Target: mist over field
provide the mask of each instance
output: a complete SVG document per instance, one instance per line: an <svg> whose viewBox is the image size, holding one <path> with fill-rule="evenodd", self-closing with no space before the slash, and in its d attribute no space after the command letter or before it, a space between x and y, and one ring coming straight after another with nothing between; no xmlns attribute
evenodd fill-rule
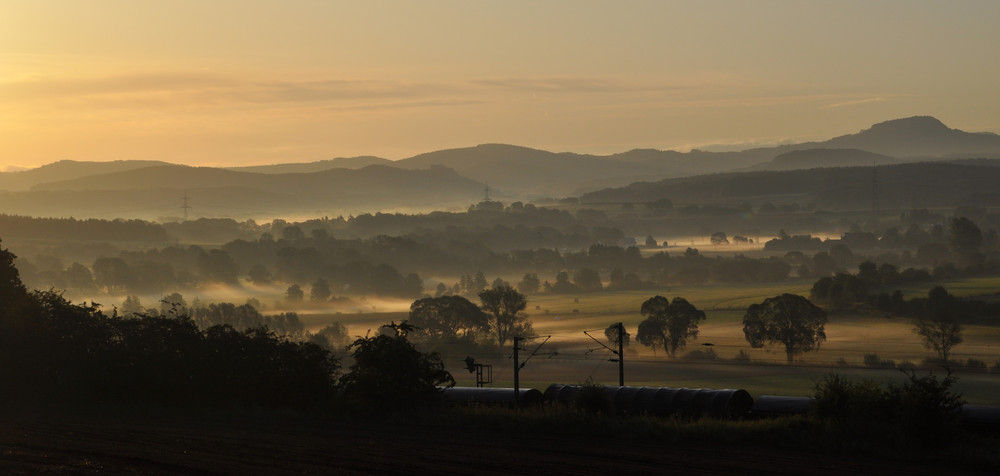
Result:
<svg viewBox="0 0 1000 476"><path fill-rule="evenodd" d="M665 464L711 473L944 473L994 470L1000 462L1000 100L996 2L821 3L753 2L278 2L60 3L9 1L0 10L0 357L0 472L221 473L518 473L547 468L559 473L660 473Z"/></svg>
<svg viewBox="0 0 1000 476"><path fill-rule="evenodd" d="M309 339L330 326L343 326L337 346L372 333L384 324L414 320L409 308L419 300L459 296L478 304L480 292L508 285L528 298L523 314L536 336L550 335L559 352L540 365L549 380L579 382L613 370L600 365L588 335L621 321L632 335L643 321L642 303L656 295L683 298L707 313L698 335L672 357L654 344L630 344L631 381L674 386L686 365L699 362L781 362L782 354L749 346L740 318L748 306L788 291L809 297L832 312L822 348L794 356L798 365L826 367L866 367L876 358L898 365L919 365L934 359L910 328L921 310L905 308L906 300L923 298L933 286L944 285L966 300L994 302L998 251L1000 162L988 156L1000 153L1000 138L952 130L932 118L919 117L882 122L860 133L827 141L712 156L722 173L662 179L694 152L663 158L645 151L642 161L622 155L580 157L506 146L485 146L423 154L406 163L362 158L225 170L139 162L85 163L60 162L28 171L0 174L8 197L103 193L133 208L150 199L185 217L150 219L141 210L109 220L86 215L59 216L68 203L35 217L17 213L18 200L3 202L12 209L0 217L4 242L16 255L21 278L32 289L54 289L75 302L97 302L106 311L124 315L191 314L203 326L215 324L280 326L294 339ZM414 342L441 354L448 369L458 368L458 359L474 353L497 365L497 379L510 382L502 348L487 334L459 330L457 335L417 332ZM994 367L995 309L987 305L964 317L966 340L955 349L964 364ZM513 186L529 177L545 178L551 191L581 189L584 171L594 177L620 177L621 187L529 200L531 185ZM248 211L257 209L252 197L266 198L273 213L289 212L285 219L213 215L218 197L238 201ZM748 380L742 385L766 392L809 393L811 384L805 378L771 388ZM420 176L406 176L415 166L439 177L459 177L462 195ZM939 137L921 158L905 157L898 144ZM994 404L994 385L982 383L965 393ZM644 181L630 183L620 164L642 164ZM424 212L397 213L387 207L413 205L417 196L429 201ZM363 213L333 215L349 192ZM292 202L272 201L275 192L312 205L316 216ZM150 193L162 181L186 183L190 188ZM696 382L706 387L734 385L708 377ZM880 156L858 149L830 149L837 145L867 146ZM984 158L955 158L974 150Z"/></svg>

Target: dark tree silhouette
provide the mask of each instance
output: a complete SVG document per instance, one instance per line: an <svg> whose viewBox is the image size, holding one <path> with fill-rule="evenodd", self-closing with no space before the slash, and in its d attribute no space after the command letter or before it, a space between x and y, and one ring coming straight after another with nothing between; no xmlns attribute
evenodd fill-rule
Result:
<svg viewBox="0 0 1000 476"><path fill-rule="evenodd" d="M608 342L613 345L617 345L619 334L619 327L617 323L611 325L607 327L604 331L605 336ZM631 336L626 329L622 337L624 347L628 347L630 344L630 340Z"/></svg>
<svg viewBox="0 0 1000 476"><path fill-rule="evenodd" d="M302 302L304 298L304 292L298 284L293 284L287 288L285 296L287 302L295 303Z"/></svg>
<svg viewBox="0 0 1000 476"><path fill-rule="evenodd" d="M434 340L444 340L465 339L474 341L480 333L486 332L490 329L489 318L479 307L462 296L451 295L432 298L425 298L417 300L411 304L408 323L417 328L415 332Z"/></svg>
<svg viewBox="0 0 1000 476"><path fill-rule="evenodd" d="M499 288L483 290L479 295L482 310L487 313L489 330L498 347L502 347L514 336L525 338L534 337L535 333L524 311L527 305L526 297L509 286Z"/></svg>
<svg viewBox="0 0 1000 476"><path fill-rule="evenodd" d="M331 293L329 282L322 278L318 278L312 285L310 291L310 300L316 302L323 302L330 299Z"/></svg>
<svg viewBox="0 0 1000 476"><path fill-rule="evenodd" d="M951 246L954 251L962 256L967 257L979 251L983 240L982 232L975 222L965 217L957 217L950 220L948 240Z"/></svg>
<svg viewBox="0 0 1000 476"><path fill-rule="evenodd" d="M603 287L600 275L597 271L591 268L584 267L579 269L574 275L574 283L584 292L594 292L601 291Z"/></svg>
<svg viewBox="0 0 1000 476"><path fill-rule="evenodd" d="M640 311L643 316L647 316L646 320L640 323L637 332L637 340L642 344L648 347L661 346L671 357L675 356L676 350L685 347L688 339L696 339L698 334L698 323L706 319L705 313L699 310L683 298L676 297L671 301L661 296L654 296L643 303Z"/></svg>
<svg viewBox="0 0 1000 476"><path fill-rule="evenodd" d="M963 329L958 320L957 304L954 297L949 294L943 287L938 286L930 290L926 304L926 316L914 322L914 332L924 340L924 347L935 350L942 362L947 362L953 347L963 342L962 333Z"/></svg>
<svg viewBox="0 0 1000 476"><path fill-rule="evenodd" d="M539 290L541 285L538 277L536 273L526 273L522 279L517 283L518 291L525 295L536 294Z"/></svg>
<svg viewBox="0 0 1000 476"><path fill-rule="evenodd" d="M383 327L377 335L357 339L350 346L354 363L341 380L345 396L356 405L378 410L403 412L417 408L431 406L440 402L441 397L437 386L444 384L454 386L455 382L450 373L445 370L438 353L422 353L407 340L407 334L412 328L405 321L398 325L394 323Z"/></svg>
<svg viewBox="0 0 1000 476"><path fill-rule="evenodd" d="M800 353L818 349L821 343L826 340L824 328L827 318L826 313L801 295L784 294L763 300L762 303L750 305L744 316L744 333L752 348L760 348L770 344L780 344L784 346L788 363L792 362L795 355Z"/></svg>

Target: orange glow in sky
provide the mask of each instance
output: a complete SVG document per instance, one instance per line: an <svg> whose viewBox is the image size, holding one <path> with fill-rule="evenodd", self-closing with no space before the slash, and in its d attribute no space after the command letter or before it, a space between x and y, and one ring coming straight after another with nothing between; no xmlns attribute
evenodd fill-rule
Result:
<svg viewBox="0 0 1000 476"><path fill-rule="evenodd" d="M610 153L636 148L685 149L715 145L750 146L788 141L820 140L855 132L881 120L931 114L953 128L1000 133L1000 67L995 50L1000 41L1000 1L890 1L868 2L725 1L685 2L657 1L263 1L3 0L0 13L0 168L41 165L63 159L83 160L152 159L195 165L241 165L310 161L364 154L396 159L434 150L496 141L555 151Z"/></svg>

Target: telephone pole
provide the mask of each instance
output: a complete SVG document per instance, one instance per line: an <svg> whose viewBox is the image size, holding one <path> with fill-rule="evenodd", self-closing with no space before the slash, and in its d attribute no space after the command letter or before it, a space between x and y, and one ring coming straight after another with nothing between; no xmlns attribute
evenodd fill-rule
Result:
<svg viewBox="0 0 1000 476"><path fill-rule="evenodd" d="M513 339L513 349L514 371L514 379L515 401L515 407L519 406L519 371L521 367L518 354L521 338L515 336Z"/></svg>
<svg viewBox="0 0 1000 476"><path fill-rule="evenodd" d="M619 387L624 387L624 354L623 350L624 344L624 338L625 330L622 322L617 323L618 334L617 338L618 350L619 382Z"/></svg>

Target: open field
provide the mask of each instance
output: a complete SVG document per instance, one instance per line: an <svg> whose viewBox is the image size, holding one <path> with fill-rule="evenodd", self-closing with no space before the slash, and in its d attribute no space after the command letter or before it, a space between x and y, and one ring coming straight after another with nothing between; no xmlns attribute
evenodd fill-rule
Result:
<svg viewBox="0 0 1000 476"><path fill-rule="evenodd" d="M502 424L458 425L454 422L382 423L359 419L334 420L281 415L106 409L80 411L60 408L49 411L15 411L9 408L0 413L0 472L7 474L348 474L654 474L679 470L692 475L798 474L937 475L961 470L962 474L993 474L988 466L969 464L957 469L954 461L923 461L874 455L844 454L818 449L789 448L747 438L717 437L723 432L753 433L756 422L731 424L699 438L679 438L667 431L649 436L647 425L602 427L601 423L573 423L573 429L533 423L532 418L508 417ZM761 435L778 425L757 429Z"/></svg>
<svg viewBox="0 0 1000 476"><path fill-rule="evenodd" d="M700 327L698 339L690 342L673 360L665 356L662 349L654 351L634 343L626 350L626 385L747 389L753 396L770 395L811 396L816 381L832 371L853 378L901 381L906 375L893 368L865 368L864 354L876 353L879 359L918 366L918 374L931 371L944 375L942 367L922 366L923 361L936 355L924 347L908 318L887 318L877 314L831 313L826 328L828 339L818 351L797 355L795 365L786 365L784 351L776 348L751 349L742 333L742 319L745 307L784 292L807 295L811 284L804 281L779 284L728 286L691 286L649 291L634 291L571 295L538 295L529 297L528 313L538 335L551 338L521 371L522 386L543 389L551 383L580 383L589 379L602 384L617 385L617 364L607 360L614 355L586 336L583 331L603 341L603 329L620 320L634 337L636 327L643 318L638 311L643 301L657 294L672 298L680 295L706 312L707 318ZM1000 326L965 326L964 342L954 348L954 360L978 359L988 366L1000 365ZM958 389L970 403L1000 405L1000 368L991 371L961 367L953 369L959 378ZM308 328L316 329L336 320L346 325L351 336L362 335L385 323L407 319L404 312L352 314L310 314L302 317ZM502 352L479 352L476 361L493 365L494 386L513 386L513 377L510 344ZM959 296L992 294L1000 290L998 278L971 278L942 284ZM437 349L461 386L474 386L474 377L466 371L462 362L469 351L442 346ZM718 356L714 361L685 357L688 352L713 350ZM909 288L913 296L925 294L928 286ZM540 340L527 344L522 359L537 347ZM750 356L750 362L733 360L742 351Z"/></svg>

